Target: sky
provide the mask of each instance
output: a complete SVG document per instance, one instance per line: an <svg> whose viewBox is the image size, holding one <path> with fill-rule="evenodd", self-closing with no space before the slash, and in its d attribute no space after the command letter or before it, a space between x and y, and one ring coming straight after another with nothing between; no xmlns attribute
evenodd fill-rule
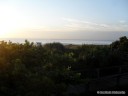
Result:
<svg viewBox="0 0 128 96"><path fill-rule="evenodd" d="M128 36L128 0L0 0L0 38L32 38L53 39L78 39L109 40L117 39L121 36L125 36L124 35Z"/></svg>

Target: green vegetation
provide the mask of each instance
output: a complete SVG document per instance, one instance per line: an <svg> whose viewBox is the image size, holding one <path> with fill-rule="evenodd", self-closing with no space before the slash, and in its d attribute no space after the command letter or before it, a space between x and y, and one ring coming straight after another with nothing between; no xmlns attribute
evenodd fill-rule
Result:
<svg viewBox="0 0 128 96"><path fill-rule="evenodd" d="M88 81L88 79L85 74L82 74L82 71L88 69L102 68L112 66L123 65L127 65L128 63L127 57L128 51L128 41L127 37L123 36L125 37L121 37L119 41L115 41L110 45L84 45L78 46L72 45L74 46L65 45L65 46L59 43L49 43L42 46L37 46L33 43L26 40L24 44L15 43L2 41L0 43L0 96L64 96L66 91L69 84L78 84L82 82L84 81L82 80Z"/></svg>

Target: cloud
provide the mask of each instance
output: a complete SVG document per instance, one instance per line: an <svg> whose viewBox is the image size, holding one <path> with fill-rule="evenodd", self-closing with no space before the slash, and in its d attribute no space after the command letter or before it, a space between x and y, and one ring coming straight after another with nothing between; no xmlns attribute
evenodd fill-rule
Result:
<svg viewBox="0 0 128 96"><path fill-rule="evenodd" d="M118 23L112 24L105 24L92 22L81 20L74 19L68 18L62 18L62 20L64 20L66 22L64 26L66 26L64 27L68 29L66 30L74 31L78 31L76 30L81 31L128 31L128 24L121 24L127 22L123 20Z"/></svg>
<svg viewBox="0 0 128 96"><path fill-rule="evenodd" d="M127 22L124 20L121 20L118 22L123 24Z"/></svg>

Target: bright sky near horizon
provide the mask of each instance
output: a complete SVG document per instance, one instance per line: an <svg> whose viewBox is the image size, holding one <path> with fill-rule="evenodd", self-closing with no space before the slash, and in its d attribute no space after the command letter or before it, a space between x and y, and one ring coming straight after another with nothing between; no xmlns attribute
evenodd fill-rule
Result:
<svg viewBox="0 0 128 96"><path fill-rule="evenodd" d="M121 36L124 35L128 36L128 0L0 0L0 38L38 38L47 39L45 38L52 39L103 39L116 39Z"/></svg>

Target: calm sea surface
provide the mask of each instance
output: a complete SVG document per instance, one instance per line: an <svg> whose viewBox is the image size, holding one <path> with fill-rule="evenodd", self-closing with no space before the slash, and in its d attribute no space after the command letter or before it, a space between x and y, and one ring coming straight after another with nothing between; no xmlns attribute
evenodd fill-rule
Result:
<svg viewBox="0 0 128 96"><path fill-rule="evenodd" d="M108 45L112 43L114 41L106 40L88 40L74 39L28 39L27 40L31 42L37 43L35 42L41 42L43 44L56 42L60 42L60 43L68 45L66 44L78 44L76 45L84 44L88 44L101 45ZM8 42L9 40L14 43L24 43L24 42L26 39L20 39L8 38L5 39L4 37L4 39L0 38L0 42L1 41L3 40Z"/></svg>

